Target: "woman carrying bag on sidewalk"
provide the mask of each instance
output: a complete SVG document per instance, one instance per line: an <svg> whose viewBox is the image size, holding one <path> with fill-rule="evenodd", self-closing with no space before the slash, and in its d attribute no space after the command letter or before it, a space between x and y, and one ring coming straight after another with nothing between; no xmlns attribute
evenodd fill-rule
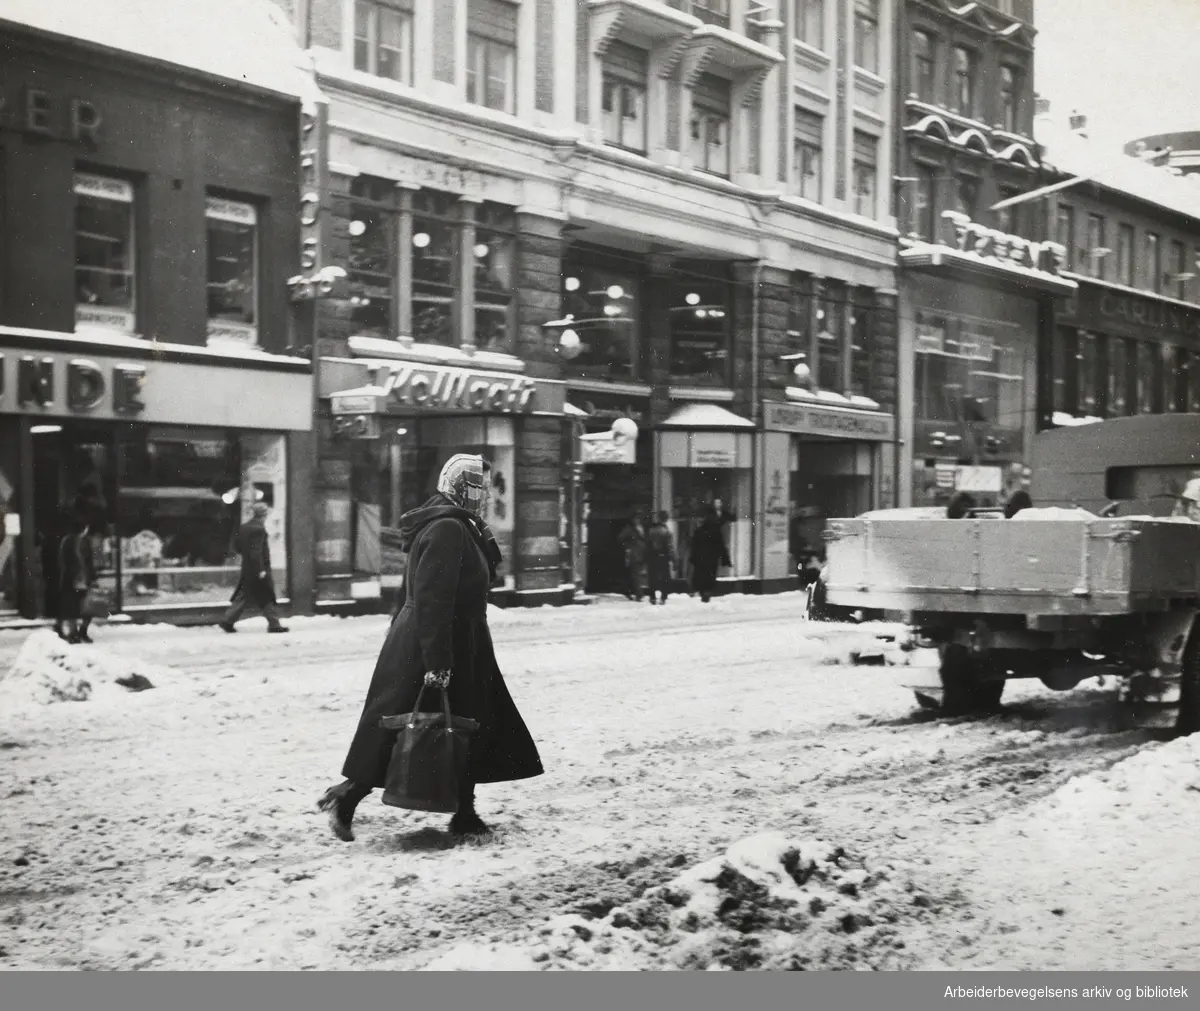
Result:
<svg viewBox="0 0 1200 1011"><path fill-rule="evenodd" d="M400 609L393 620L378 659L360 721L342 770L346 781L327 790L317 805L328 814L330 827L338 839L353 841L352 822L357 804L374 789L384 789L397 731L381 728L380 719L412 711L423 685L447 686L452 714L479 722L471 740L465 775L460 781L457 809L448 828L458 837L485 835L489 830L474 809L475 784L520 780L543 773L538 750L510 695L496 661L487 620L487 599L501 556L492 534L482 519L489 489L486 462L479 456L457 454L444 465L433 497L401 518L402 549L409 553ZM426 691L423 711L441 711L440 691Z"/></svg>

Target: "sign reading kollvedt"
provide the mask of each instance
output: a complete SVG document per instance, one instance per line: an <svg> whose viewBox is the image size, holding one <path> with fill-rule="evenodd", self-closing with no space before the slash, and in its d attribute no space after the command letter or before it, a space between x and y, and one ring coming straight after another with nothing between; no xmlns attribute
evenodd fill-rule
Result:
<svg viewBox="0 0 1200 1011"><path fill-rule="evenodd" d="M799 434L818 435L868 441L893 441L895 422L891 415L880 412L857 411L819 405L764 402L764 429Z"/></svg>
<svg viewBox="0 0 1200 1011"><path fill-rule="evenodd" d="M334 415L381 413L409 409L438 411L523 414L562 413L565 400L565 384L504 373L495 373L444 366L396 363L375 368L375 385L331 394L330 399L331 410Z"/></svg>

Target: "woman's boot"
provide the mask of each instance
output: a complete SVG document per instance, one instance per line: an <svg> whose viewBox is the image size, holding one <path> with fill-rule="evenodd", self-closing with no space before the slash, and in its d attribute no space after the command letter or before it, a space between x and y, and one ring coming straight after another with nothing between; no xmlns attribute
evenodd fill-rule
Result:
<svg viewBox="0 0 1200 1011"><path fill-rule="evenodd" d="M351 780L346 780L341 783L328 789L318 802L318 808L327 813L329 826L336 837L347 842L355 841L351 826L358 803L370 793L372 788L363 786Z"/></svg>
<svg viewBox="0 0 1200 1011"><path fill-rule="evenodd" d="M457 810L450 821L449 830L451 835L460 838L476 838L488 835L491 831L490 827L479 818L474 806L474 797L475 783L471 780L465 780L460 788Z"/></svg>

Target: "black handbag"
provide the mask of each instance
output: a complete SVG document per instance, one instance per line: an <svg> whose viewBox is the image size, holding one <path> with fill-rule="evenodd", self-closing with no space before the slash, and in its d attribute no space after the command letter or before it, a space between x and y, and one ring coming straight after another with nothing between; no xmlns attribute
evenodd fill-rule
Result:
<svg viewBox="0 0 1200 1011"><path fill-rule="evenodd" d="M442 688L442 712L420 712L420 704L428 686L422 685L411 713L381 718L380 725L385 729L399 731L387 770L382 800L384 804L407 809L434 812L455 813L458 807L459 787L465 774L472 734L479 728L479 721L451 715L447 688Z"/></svg>

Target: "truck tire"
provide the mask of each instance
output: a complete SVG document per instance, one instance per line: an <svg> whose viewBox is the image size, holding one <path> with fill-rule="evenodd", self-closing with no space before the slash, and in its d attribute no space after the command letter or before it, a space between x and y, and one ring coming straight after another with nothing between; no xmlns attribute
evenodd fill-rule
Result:
<svg viewBox="0 0 1200 1011"><path fill-rule="evenodd" d="M945 645L942 653L939 673L943 691L942 709L945 715L956 716L993 712L998 708L1004 689L1004 680L981 680L978 675L980 662L966 647L956 643Z"/></svg>
<svg viewBox="0 0 1200 1011"><path fill-rule="evenodd" d="M1192 630L1181 660L1179 707L1174 731L1181 736L1187 736L1200 731L1200 625Z"/></svg>

